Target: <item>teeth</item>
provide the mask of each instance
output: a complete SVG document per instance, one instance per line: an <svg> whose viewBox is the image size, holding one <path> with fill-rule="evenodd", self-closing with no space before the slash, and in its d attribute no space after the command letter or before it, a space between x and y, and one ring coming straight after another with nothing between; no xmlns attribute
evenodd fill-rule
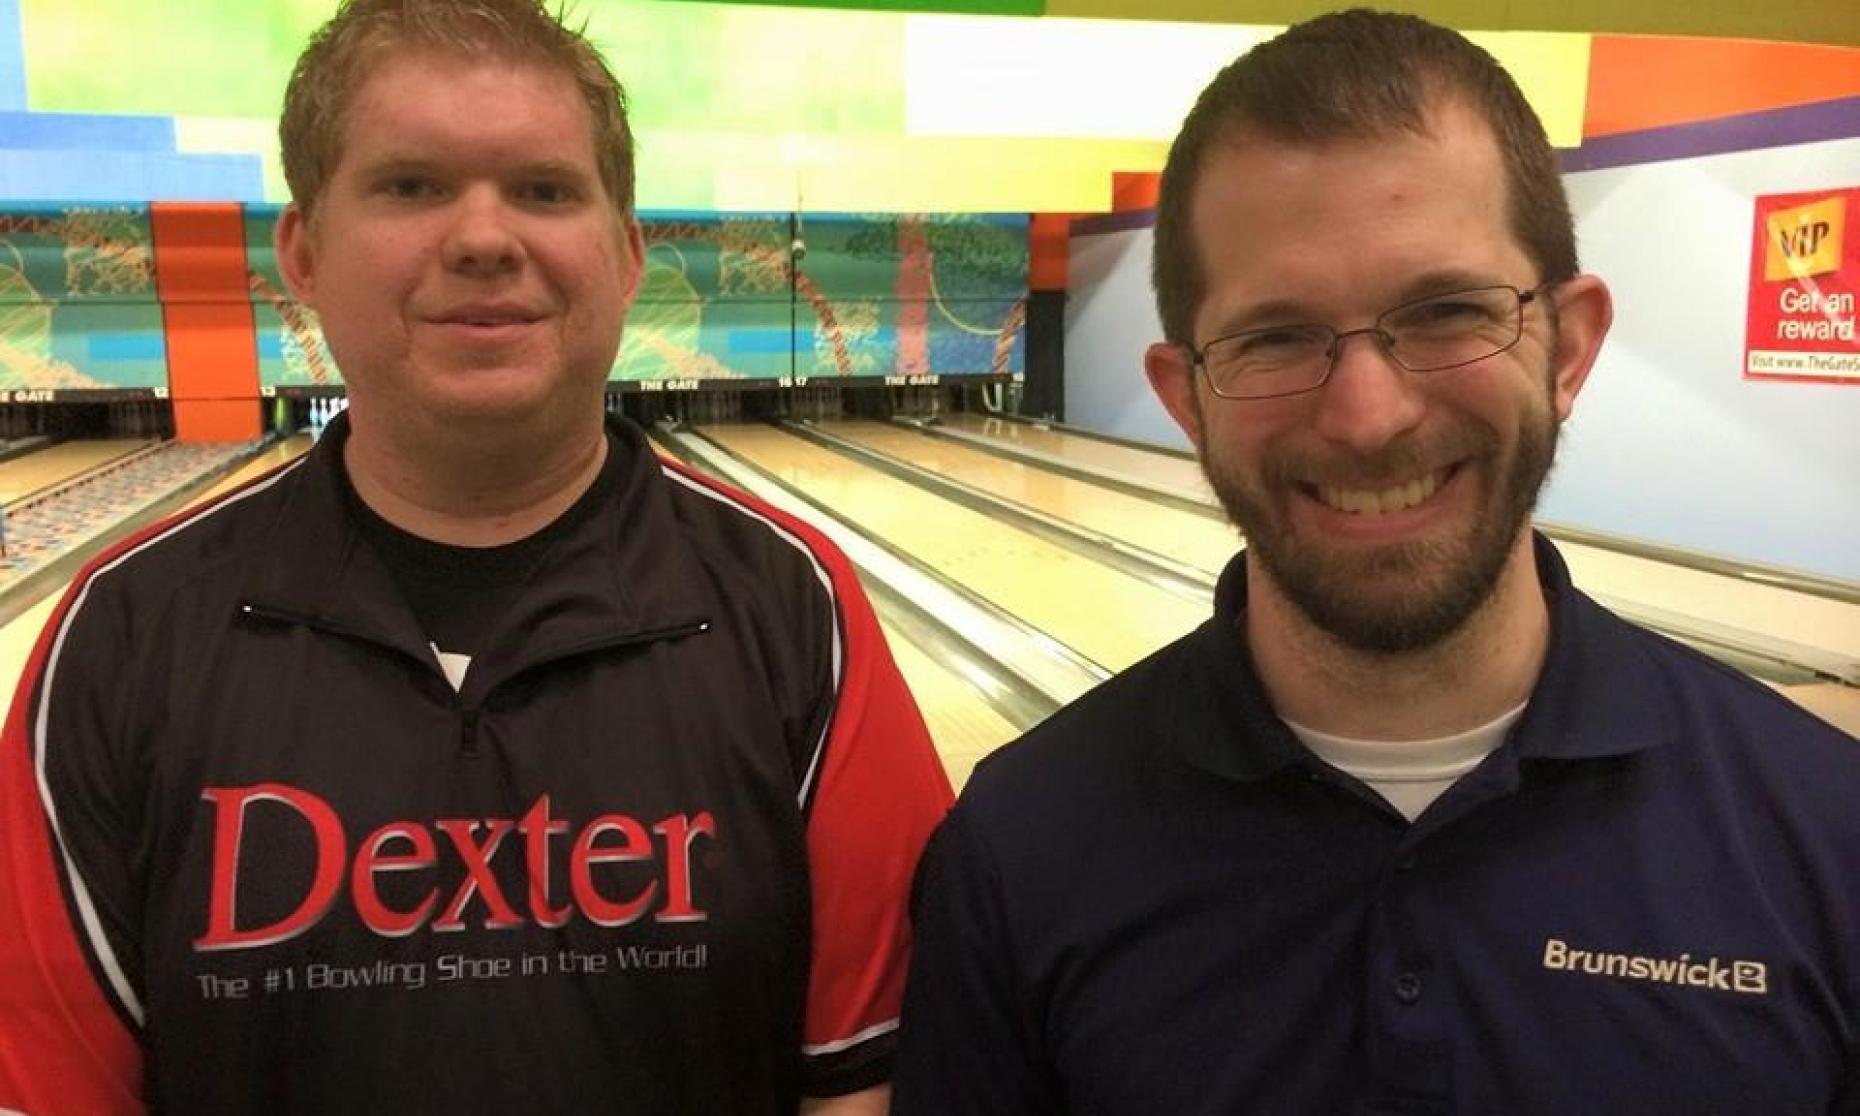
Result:
<svg viewBox="0 0 1860 1116"><path fill-rule="evenodd" d="M1319 495L1323 502L1335 509L1352 514L1387 514L1418 505L1433 495L1444 479L1445 471L1438 471L1402 485L1380 490L1364 490L1346 489L1326 486L1319 489Z"/></svg>

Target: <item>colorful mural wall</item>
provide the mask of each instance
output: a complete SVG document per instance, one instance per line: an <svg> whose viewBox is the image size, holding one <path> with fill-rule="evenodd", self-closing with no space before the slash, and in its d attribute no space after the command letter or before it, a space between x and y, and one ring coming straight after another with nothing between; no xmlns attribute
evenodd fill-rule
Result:
<svg viewBox="0 0 1860 1116"><path fill-rule="evenodd" d="M167 372L161 307L156 294L151 230L146 206L44 206L18 206L0 213L0 387L11 400L21 392L165 388Z"/></svg>
<svg viewBox="0 0 1860 1116"><path fill-rule="evenodd" d="M647 248L641 286L612 375L617 384L692 388L718 379L776 385L826 377L919 382L925 377L1016 376L1023 371L1028 254L1027 218L1017 215L659 213L642 216ZM155 283L163 258L152 237L149 207L15 206L0 211L0 389L74 398L101 392L161 394L169 383L163 307ZM290 299L271 248L278 206L241 206L236 244L176 244L170 251L232 255L245 277L260 388L266 395L338 388L342 379L311 311ZM806 247L798 267L789 266L797 243Z"/></svg>

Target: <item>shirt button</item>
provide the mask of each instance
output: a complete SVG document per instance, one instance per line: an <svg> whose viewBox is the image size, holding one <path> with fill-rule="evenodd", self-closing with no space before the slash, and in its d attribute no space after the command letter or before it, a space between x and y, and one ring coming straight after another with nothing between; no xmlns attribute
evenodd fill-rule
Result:
<svg viewBox="0 0 1860 1116"><path fill-rule="evenodd" d="M1412 851L1400 855L1394 864L1398 871L1405 873L1413 871L1418 862L1418 855Z"/></svg>
<svg viewBox="0 0 1860 1116"><path fill-rule="evenodd" d="M1418 1001L1422 995L1423 983L1419 975L1412 972L1403 972L1396 976L1392 984L1392 991L1397 1000L1403 1004L1411 1005Z"/></svg>

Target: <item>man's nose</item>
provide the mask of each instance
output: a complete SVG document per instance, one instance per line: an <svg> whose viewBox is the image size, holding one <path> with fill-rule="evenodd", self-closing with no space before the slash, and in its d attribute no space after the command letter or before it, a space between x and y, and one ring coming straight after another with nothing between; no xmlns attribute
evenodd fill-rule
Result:
<svg viewBox="0 0 1860 1116"><path fill-rule="evenodd" d="M1425 412L1425 398L1415 375L1398 364L1389 352L1390 338L1378 329L1368 328L1340 333L1333 343L1330 374L1320 391L1316 421L1317 433L1362 454L1372 452L1419 425Z"/></svg>
<svg viewBox="0 0 1860 1116"><path fill-rule="evenodd" d="M498 190L487 186L468 189L455 201L442 252L447 269L473 275L494 275L514 269L523 258L522 242L512 223L516 213Z"/></svg>

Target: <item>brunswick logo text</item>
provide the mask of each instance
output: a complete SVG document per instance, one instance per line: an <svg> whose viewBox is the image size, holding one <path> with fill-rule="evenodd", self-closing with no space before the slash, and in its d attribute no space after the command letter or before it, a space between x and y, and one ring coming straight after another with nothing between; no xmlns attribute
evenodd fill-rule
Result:
<svg viewBox="0 0 1860 1116"><path fill-rule="evenodd" d="M1666 958L1571 948L1563 939L1546 939L1542 965L1548 970L1750 995L1768 995L1768 975L1766 962L1713 957L1696 958L1688 952Z"/></svg>

